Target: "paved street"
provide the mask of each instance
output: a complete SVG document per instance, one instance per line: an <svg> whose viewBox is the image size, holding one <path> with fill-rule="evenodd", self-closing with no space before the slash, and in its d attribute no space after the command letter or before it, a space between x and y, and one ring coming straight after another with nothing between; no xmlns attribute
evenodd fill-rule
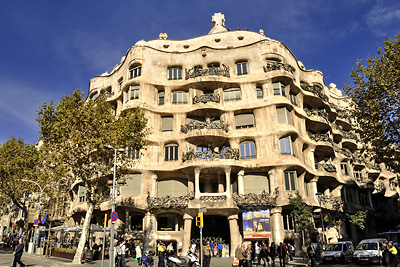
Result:
<svg viewBox="0 0 400 267"><path fill-rule="evenodd" d="M86 267L101 267L101 261L92 262L79 265L73 265L70 260L68 260L57 258L48 258L31 254L24 253L22 257L22 261L26 266L35 267ZM11 266L13 256L11 251L0 250L0 267L7 267ZM212 258L211 263L211 267L232 267L233 258ZM296 257L294 262L288 264L285 266L306 266L300 258ZM128 258L126 262L126 267L133 267L137 265L132 258ZM339 264L324 264L320 267L327 266L344 266ZM349 266L357 266L353 263L349 262L344 265ZM109 263L107 259L104 263L104 267L108 267ZM154 267L158 266L157 265L157 257L155 259ZM380 265L362 265L371 267ZM279 267L279 261L276 261L276 266Z"/></svg>

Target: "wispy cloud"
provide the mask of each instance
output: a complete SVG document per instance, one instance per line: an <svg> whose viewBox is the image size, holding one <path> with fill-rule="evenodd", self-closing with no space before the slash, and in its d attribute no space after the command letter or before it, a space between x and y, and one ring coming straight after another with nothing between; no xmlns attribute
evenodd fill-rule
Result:
<svg viewBox="0 0 400 267"><path fill-rule="evenodd" d="M392 34L384 31L388 29L388 26L393 25L393 29L398 31L398 25L400 25L400 2L389 3L388 5L387 1L378 1L366 15L366 22L369 29L373 34L377 35L381 35L384 33Z"/></svg>

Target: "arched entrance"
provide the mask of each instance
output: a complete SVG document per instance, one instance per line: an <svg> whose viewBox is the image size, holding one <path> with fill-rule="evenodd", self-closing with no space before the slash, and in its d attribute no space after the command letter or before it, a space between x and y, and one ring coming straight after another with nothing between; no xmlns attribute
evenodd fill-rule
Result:
<svg viewBox="0 0 400 267"><path fill-rule="evenodd" d="M206 212L204 215L203 239L203 244L208 241L209 242L213 241L215 245L222 241L222 244L230 245L230 232L229 223L227 217L223 216L215 215L206 215ZM191 234L191 244L196 243L196 245L199 245L200 232L200 228L195 225L195 220L193 220Z"/></svg>

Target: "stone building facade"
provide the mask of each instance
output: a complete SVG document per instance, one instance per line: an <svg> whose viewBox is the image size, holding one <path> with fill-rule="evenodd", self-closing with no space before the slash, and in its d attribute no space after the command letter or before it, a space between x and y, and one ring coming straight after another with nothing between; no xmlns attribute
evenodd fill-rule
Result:
<svg viewBox="0 0 400 267"><path fill-rule="evenodd" d="M376 201L387 207L397 216L397 175L376 164L361 144L352 122L347 116L348 100L334 84L326 86L321 71L306 69L283 43L266 37L263 32L229 31L225 28L223 15L219 13L213 15L213 27L208 35L186 40L168 40L167 34L162 34L155 40L137 42L111 71L90 79L89 98L106 93L110 104L115 108L116 115L131 109L142 109L149 120L149 126L152 130L147 148L142 151L132 151L128 154L138 162L126 175L126 184L120 187L118 199L119 227L132 238L143 241L146 247L155 247L158 240L176 242L178 251L186 252L191 242L198 237L199 231L195 224L195 218L200 208L206 208L203 233L206 238L220 240L230 245L231 254L240 242L252 241L243 234L243 210L249 207L264 207L269 213L270 233L260 238L272 242L289 241L299 245L299 239L289 215L289 197L299 190L306 203L318 210L321 202L323 212L328 214L334 200L341 199L347 203L350 211L373 209ZM363 237L353 226L344 223L340 229L326 228L326 237L329 243L340 239L355 239ZM79 215L84 209L84 189L77 187L72 212ZM104 213L110 213L111 203L105 201L95 215L100 222ZM366 235L374 235L376 227L372 225Z"/></svg>

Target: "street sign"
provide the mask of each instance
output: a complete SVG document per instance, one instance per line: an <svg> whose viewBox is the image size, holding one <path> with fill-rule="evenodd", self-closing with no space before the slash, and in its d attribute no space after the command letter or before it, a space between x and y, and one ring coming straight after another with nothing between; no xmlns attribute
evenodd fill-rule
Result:
<svg viewBox="0 0 400 267"><path fill-rule="evenodd" d="M35 225L33 226L38 226L39 222L38 218L37 220L36 218L33 223Z"/></svg>
<svg viewBox="0 0 400 267"><path fill-rule="evenodd" d="M116 211L115 211L111 213L111 219L113 223L117 221L118 217L118 215Z"/></svg>

